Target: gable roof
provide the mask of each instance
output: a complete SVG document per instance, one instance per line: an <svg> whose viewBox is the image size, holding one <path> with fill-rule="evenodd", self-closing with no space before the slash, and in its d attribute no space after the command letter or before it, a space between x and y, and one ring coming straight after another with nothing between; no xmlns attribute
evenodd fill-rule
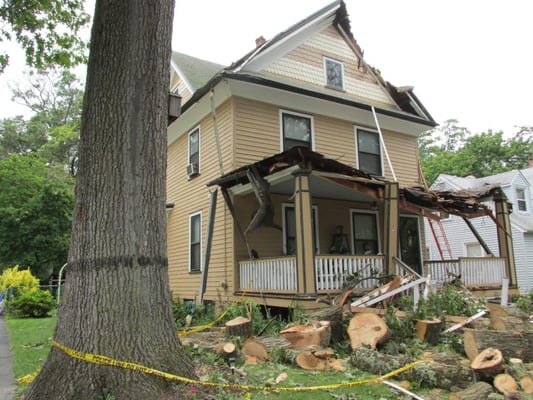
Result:
<svg viewBox="0 0 533 400"><path fill-rule="evenodd" d="M376 113L397 119L415 123L426 129L437 125L429 113L414 94L412 87L397 87L384 80L380 75L379 71L368 65L363 59L363 52L355 40L351 31L348 15L344 1L336 0L263 43L226 68L216 64L178 53L173 53L172 61L175 65L176 70L181 71L183 76L188 78L193 96L181 106L183 114L220 82L224 79L250 83L259 86L283 90L345 105L367 111L371 111L375 109ZM366 67L369 72L395 105L397 109L385 109L342 96L342 93L336 93L268 75L261 74L261 69L269 63L281 57L289 51L297 47L310 37L333 25L360 62Z"/></svg>
<svg viewBox="0 0 533 400"><path fill-rule="evenodd" d="M513 170L489 176L478 178L473 176L463 177L445 174L439 174L431 187L433 189L437 189L441 190L445 189L452 190L479 190L489 186L494 187L498 186L503 187L510 185L517 181L521 181L527 184L527 180L520 170Z"/></svg>

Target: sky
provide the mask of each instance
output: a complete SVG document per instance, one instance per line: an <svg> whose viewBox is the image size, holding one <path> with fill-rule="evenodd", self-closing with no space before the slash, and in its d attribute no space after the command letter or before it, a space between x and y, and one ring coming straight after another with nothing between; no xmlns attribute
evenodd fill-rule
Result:
<svg viewBox="0 0 533 400"><path fill-rule="evenodd" d="M397 86L414 86L414 92L439 124L449 119L457 119L460 124L476 134L490 129L511 135L517 132L517 126L528 125L533 126L533 61L531 21L533 2L529 0L394 0L345 0L354 37L364 51L366 62L380 70L383 78ZM268 40L331 2L330 0L176 0L173 34L173 50L225 65L229 65L254 48L256 37L263 36ZM21 73L24 69L22 52L12 52L12 64L0 79L0 118L11 117L25 110L12 104L10 86L24 78ZM90 13L95 1L90 0L87 8Z"/></svg>

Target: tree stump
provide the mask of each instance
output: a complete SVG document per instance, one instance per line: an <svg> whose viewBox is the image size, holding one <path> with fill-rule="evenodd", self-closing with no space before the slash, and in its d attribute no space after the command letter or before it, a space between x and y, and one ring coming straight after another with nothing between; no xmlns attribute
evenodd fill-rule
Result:
<svg viewBox="0 0 533 400"><path fill-rule="evenodd" d="M450 393L448 399L451 400L486 400L491 393L494 393L493 387L489 383L480 381L475 383L469 387L461 391L454 393Z"/></svg>
<svg viewBox="0 0 533 400"><path fill-rule="evenodd" d="M373 349L375 349L377 345L382 343L388 338L388 328L384 320L374 313L357 313L350 321L348 329L348 333L352 349L355 349L363 345L368 345Z"/></svg>
<svg viewBox="0 0 533 400"><path fill-rule="evenodd" d="M527 394L533 394L533 377L529 375L525 375L519 380L521 388Z"/></svg>
<svg viewBox="0 0 533 400"><path fill-rule="evenodd" d="M497 349L491 348L487 348L477 355L474 359L471 364L471 368L475 371L478 377L482 380L491 380L498 374L503 371L503 357L501 351Z"/></svg>
<svg viewBox="0 0 533 400"><path fill-rule="evenodd" d="M505 359L515 358L519 358L526 362L533 362L533 331L521 332L506 331L480 330L464 329L463 339L465 352L471 361L484 349L490 347L499 349L502 353Z"/></svg>
<svg viewBox="0 0 533 400"><path fill-rule="evenodd" d="M249 338L244 344L241 349L242 354L246 357L247 363L252 363L255 359L255 363L266 360L268 357L268 352L264 345L260 342L253 338Z"/></svg>
<svg viewBox="0 0 533 400"><path fill-rule="evenodd" d="M327 366L327 360L317 357L311 351L307 350L299 352L295 358L295 363L301 368L307 370L325 370Z"/></svg>
<svg viewBox="0 0 533 400"><path fill-rule="evenodd" d="M322 308L314 312L310 316L310 320L315 321L329 321L331 329L331 341L334 342L342 341L345 337L346 333L345 328L343 322L343 308L337 305L333 305L331 306Z"/></svg>
<svg viewBox="0 0 533 400"><path fill-rule="evenodd" d="M302 350L307 349L311 346L318 346L325 347L329 346L331 338L331 329L329 321L319 321L313 323L310 325L296 325L285 329L280 332L281 337L291 342L291 348Z"/></svg>
<svg viewBox="0 0 533 400"><path fill-rule="evenodd" d="M442 321L439 319L433 319L431 320L417 320L415 325L416 333L420 340L424 341L432 345L436 345L440 339L440 335L442 328Z"/></svg>
<svg viewBox="0 0 533 400"><path fill-rule="evenodd" d="M507 397L515 397L519 389L518 384L511 375L503 373L498 375L494 378L493 385L499 392L503 394Z"/></svg>
<svg viewBox="0 0 533 400"><path fill-rule="evenodd" d="M252 335L252 325L250 319L240 316L225 323L226 331L226 336L240 336L248 338Z"/></svg>

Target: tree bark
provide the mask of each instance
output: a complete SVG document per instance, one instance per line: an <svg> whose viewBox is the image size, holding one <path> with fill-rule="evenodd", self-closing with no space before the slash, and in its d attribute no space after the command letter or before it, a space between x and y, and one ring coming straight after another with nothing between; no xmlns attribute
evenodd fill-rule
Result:
<svg viewBox="0 0 533 400"><path fill-rule="evenodd" d="M171 36L174 2L163 0L96 0L81 130L80 156L72 234L64 293L58 313L58 322L54 338L60 344L81 352L105 355L117 360L131 362L186 377L194 377L194 366L180 344L171 312L167 270L165 209L166 153L166 134ZM114 367L100 366L73 358L57 348L52 348L42 370L25 394L25 400L50 399L100 399L110 395L116 400L158 399L170 388L171 382L136 371Z"/></svg>
<svg viewBox="0 0 533 400"><path fill-rule="evenodd" d="M493 386L486 382L477 382L469 387L463 390L449 395L449 400L486 400L490 394L494 392Z"/></svg>
<svg viewBox="0 0 533 400"><path fill-rule="evenodd" d="M226 335L231 337L232 336L241 336L247 338L252 336L252 323L250 319L240 316L225 323L226 331Z"/></svg>
<svg viewBox="0 0 533 400"><path fill-rule="evenodd" d="M483 350L490 347L497 348L502 352L504 359L519 358L526 362L533 362L533 331L523 332L484 330L479 330L465 329L463 337L465 353L471 361Z"/></svg>

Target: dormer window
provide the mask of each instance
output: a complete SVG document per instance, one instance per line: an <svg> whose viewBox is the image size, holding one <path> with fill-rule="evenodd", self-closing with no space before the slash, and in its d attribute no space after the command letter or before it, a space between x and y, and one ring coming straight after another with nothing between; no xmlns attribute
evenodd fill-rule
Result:
<svg viewBox="0 0 533 400"><path fill-rule="evenodd" d="M521 188L517 188L516 190L516 194L518 211L526 212L528 211L527 206L526 192L525 189Z"/></svg>
<svg viewBox="0 0 533 400"><path fill-rule="evenodd" d="M324 65L326 82L326 86L332 88L340 90L344 90L344 68L343 63L328 58L324 58Z"/></svg>

